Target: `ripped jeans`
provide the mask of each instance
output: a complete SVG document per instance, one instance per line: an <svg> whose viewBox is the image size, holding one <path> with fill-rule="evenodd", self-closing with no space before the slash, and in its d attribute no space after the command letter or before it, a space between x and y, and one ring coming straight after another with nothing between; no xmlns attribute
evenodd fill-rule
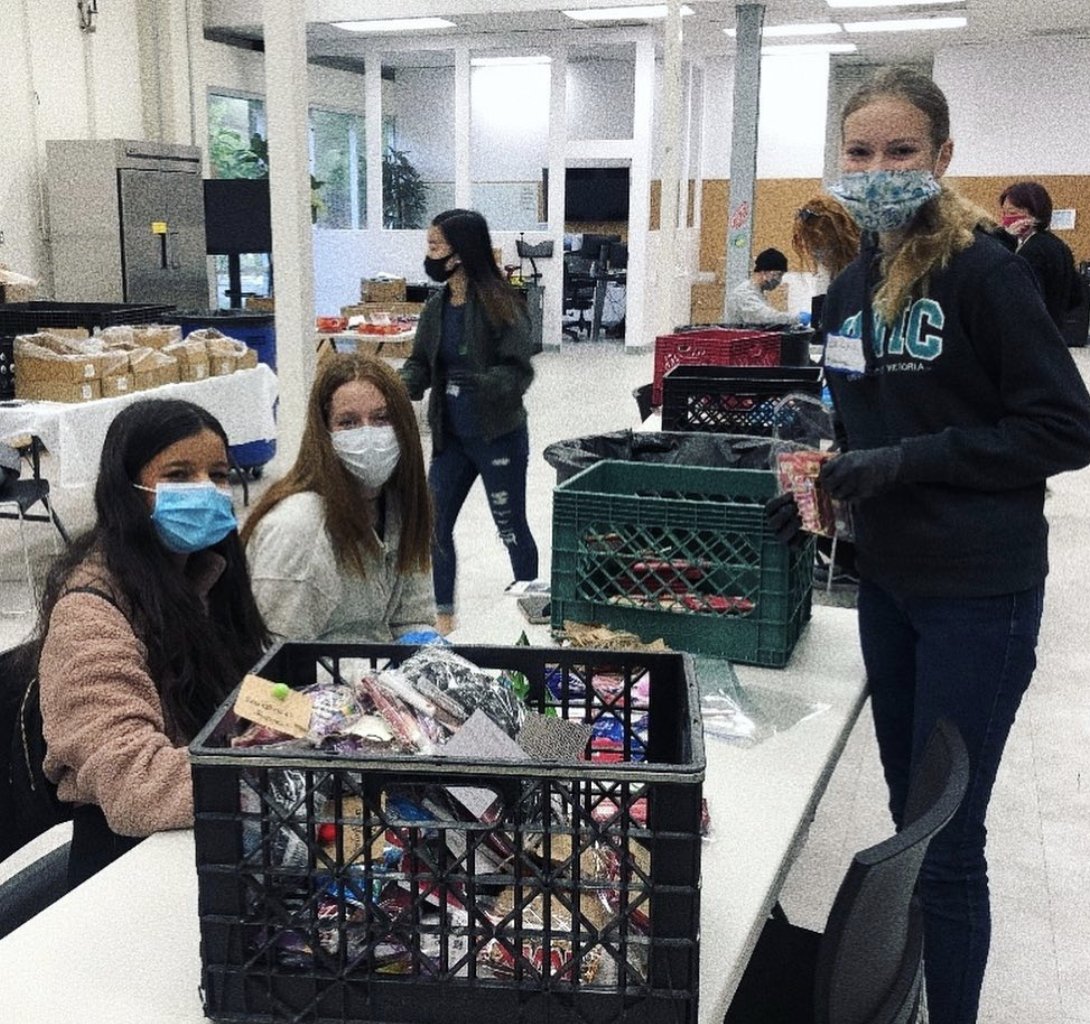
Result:
<svg viewBox="0 0 1090 1024"><path fill-rule="evenodd" d="M456 520L475 480L481 476L491 513L501 540L506 544L515 580L533 580L538 575L538 550L526 520L526 482L529 451L528 428L523 426L488 443L480 438L459 438L448 434L442 451L434 456L428 473L435 508L435 536L432 549L433 579L438 613L453 614L456 570L456 557L453 536Z"/></svg>

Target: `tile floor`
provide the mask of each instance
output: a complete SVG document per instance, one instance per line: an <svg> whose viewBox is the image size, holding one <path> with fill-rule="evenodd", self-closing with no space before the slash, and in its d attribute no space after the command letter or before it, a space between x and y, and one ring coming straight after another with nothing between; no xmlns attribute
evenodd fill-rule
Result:
<svg viewBox="0 0 1090 1024"><path fill-rule="evenodd" d="M981 1024L1090 1024L1090 743L1090 661L1086 639L1086 595L1090 572L1090 470L1055 478L1047 509L1052 529L1052 567L1036 677L1015 726L998 779L989 820L994 922L992 952L980 1013ZM811 829L808 845L789 876L782 900L792 921L820 929L851 854L888 834L885 796L868 714L864 713L852 736ZM619 342L565 343L560 351L548 351L534 359L538 377L528 396L532 448L538 453L556 439L601 433L637 422L632 389L651 379L651 354L626 354ZM463 620L491 603L510 579L509 562L492 526L481 488L476 487L460 519L456 538L462 555L457 602ZM0 648L16 643L32 628L17 525L0 519ZM541 552L541 576L548 575L554 470L538 455L530 459L529 518ZM65 523L74 532L91 521L91 503L88 491L58 492L54 499ZM35 572L43 573L52 550L51 530L33 523L27 527ZM1073 350L1084 377L1090 378L1090 350ZM275 461L267 468L266 479L279 471Z"/></svg>

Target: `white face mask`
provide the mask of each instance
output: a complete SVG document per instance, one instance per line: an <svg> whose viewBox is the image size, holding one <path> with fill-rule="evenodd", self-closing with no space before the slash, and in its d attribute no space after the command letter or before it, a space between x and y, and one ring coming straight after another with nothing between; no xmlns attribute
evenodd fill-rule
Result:
<svg viewBox="0 0 1090 1024"><path fill-rule="evenodd" d="M367 488L376 492L387 482L397 465L400 457L400 449L394 428L390 426L367 426L331 432L331 441L335 452L349 471Z"/></svg>

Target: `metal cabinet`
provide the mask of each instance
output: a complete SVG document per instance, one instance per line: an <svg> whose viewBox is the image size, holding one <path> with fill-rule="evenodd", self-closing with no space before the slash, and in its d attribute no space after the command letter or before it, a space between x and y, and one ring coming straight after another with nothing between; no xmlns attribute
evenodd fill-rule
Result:
<svg viewBox="0 0 1090 1024"><path fill-rule="evenodd" d="M195 147L125 140L55 140L47 142L50 232L56 297L60 300L171 304L189 308L205 308L209 300L200 150Z"/></svg>

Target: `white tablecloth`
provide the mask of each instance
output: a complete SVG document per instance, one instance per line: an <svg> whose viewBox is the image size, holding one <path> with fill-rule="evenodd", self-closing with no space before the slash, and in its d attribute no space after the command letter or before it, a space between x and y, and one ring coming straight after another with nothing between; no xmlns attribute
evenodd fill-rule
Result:
<svg viewBox="0 0 1090 1024"><path fill-rule="evenodd" d="M267 365L260 364L255 368L197 382L166 385L117 397L73 404L31 401L0 405L0 440L27 435L37 436L53 458L56 468L50 482L66 488L91 484L97 476L101 452L107 429L119 411L133 402L145 398L176 398L188 400L208 410L220 421L232 445L276 438L273 408L277 395L277 377Z"/></svg>

